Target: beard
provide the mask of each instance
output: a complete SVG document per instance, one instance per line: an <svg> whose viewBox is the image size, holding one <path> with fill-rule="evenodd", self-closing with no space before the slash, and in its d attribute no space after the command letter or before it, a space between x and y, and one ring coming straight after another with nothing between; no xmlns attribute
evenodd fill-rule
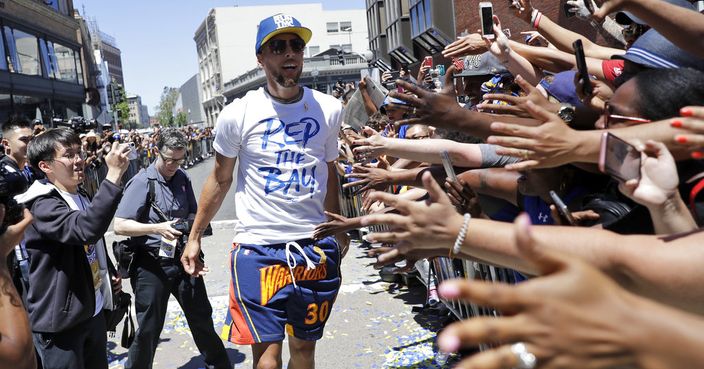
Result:
<svg viewBox="0 0 704 369"><path fill-rule="evenodd" d="M302 67L296 74L293 78L287 78L282 75L284 74L277 73L275 77L275 79L276 83L285 88L294 87L297 85L299 80L302 73Z"/></svg>

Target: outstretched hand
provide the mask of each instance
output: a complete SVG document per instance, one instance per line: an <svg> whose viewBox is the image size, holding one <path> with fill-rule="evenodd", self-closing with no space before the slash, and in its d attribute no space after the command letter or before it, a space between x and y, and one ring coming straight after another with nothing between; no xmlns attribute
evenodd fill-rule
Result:
<svg viewBox="0 0 704 369"><path fill-rule="evenodd" d="M384 224L391 228L388 232L371 233L367 237L368 241L373 243L377 242L394 244L395 248L386 253L379 256L379 262L395 259L415 250L422 250L433 255L447 255L456 238L464 218L456 212L447 195L442 190L430 173L426 172L422 177L423 184L431 198L426 201L414 201L406 200L399 196L382 192L374 192L369 196L374 200L382 201L386 205L396 209L399 214L373 214L362 217L361 226Z"/></svg>
<svg viewBox="0 0 704 369"><path fill-rule="evenodd" d="M526 103L530 101L546 110L550 112L556 112L560 109L560 104L551 102L534 86L529 83L521 76L517 75L513 81L525 92L525 96L515 96L507 94L490 93L484 95L483 99L489 101L494 100L503 101L512 105L506 105L483 103L476 105L479 110L487 110L488 112L510 114L529 118L534 116L526 108Z"/></svg>
<svg viewBox="0 0 704 369"><path fill-rule="evenodd" d="M437 93L423 89L419 86L407 82L402 80L397 80L397 85L402 87L413 94L401 93L397 91L391 91L388 95L403 101L408 105L403 105L391 104L392 107L405 110L415 116L413 118L401 120L394 122L396 126L419 124L431 125L436 127L451 128L456 127L458 121L462 120L462 114L464 110L457 102L454 81L454 76L456 69L453 64L446 70L444 87Z"/></svg>
<svg viewBox="0 0 704 369"><path fill-rule="evenodd" d="M506 136L489 136L486 142L503 147L497 149L497 154L518 157L524 161L507 165L506 168L512 170L524 170L536 168L551 168L579 160L574 150L579 146L577 131L573 130L561 119L555 114L549 112L530 101L526 101L525 106L528 112L535 118L544 123L534 127L496 122L491 124L491 129L495 132Z"/></svg>
<svg viewBox="0 0 704 369"><path fill-rule="evenodd" d="M440 296L450 300L458 299L484 306L493 306L507 316L500 317L477 317L452 324L444 329L438 338L438 348L444 352L455 352L464 347L472 347L482 343L504 345L472 356L462 361L457 367L470 368L511 368L519 366L518 358L511 350L508 343L523 342L528 352L535 354L539 368L558 368L579 367L588 361L595 368L619 367L632 361L633 352L625 347L634 327L624 323L633 307L632 300L638 299L617 285L614 281L581 260L544 250L532 236L530 221L525 213L515 220L515 241L520 254L526 259L536 265L542 276L516 285L468 280L452 280L443 283L439 288Z"/></svg>
<svg viewBox="0 0 704 369"><path fill-rule="evenodd" d="M458 37L456 41L446 46L442 53L445 58L460 57L471 55L478 55L487 51L487 46L480 33L473 33L468 35Z"/></svg>

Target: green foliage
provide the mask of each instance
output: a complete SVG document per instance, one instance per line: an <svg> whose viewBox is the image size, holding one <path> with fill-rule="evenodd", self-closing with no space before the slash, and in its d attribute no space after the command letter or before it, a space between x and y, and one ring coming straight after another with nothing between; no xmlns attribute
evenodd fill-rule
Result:
<svg viewBox="0 0 704 369"><path fill-rule="evenodd" d="M164 87L160 100L156 116L163 127L172 126L177 123L173 113L174 108L176 104L178 98L179 92L177 88L170 87L166 86L168 87Z"/></svg>
<svg viewBox="0 0 704 369"><path fill-rule="evenodd" d="M187 125L187 115L185 112L181 111L179 111L175 118L175 122L178 127L179 125L179 127Z"/></svg>

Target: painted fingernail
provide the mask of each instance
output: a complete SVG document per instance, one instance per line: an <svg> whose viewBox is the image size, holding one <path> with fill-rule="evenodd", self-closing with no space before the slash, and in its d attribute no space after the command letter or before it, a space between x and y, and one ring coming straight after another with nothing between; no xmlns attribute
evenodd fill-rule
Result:
<svg viewBox="0 0 704 369"><path fill-rule="evenodd" d="M704 153L703 153L699 151L695 151L690 154L693 159L697 159L698 160L704 158Z"/></svg>
<svg viewBox="0 0 704 369"><path fill-rule="evenodd" d="M681 116L685 117L689 117L693 116L693 111L691 108L685 107L683 108L681 108L680 113Z"/></svg>
<svg viewBox="0 0 704 369"><path fill-rule="evenodd" d="M451 284L445 283L440 285L438 291L441 296L450 299L458 297L460 293L459 289L455 284Z"/></svg>
<svg viewBox="0 0 704 369"><path fill-rule="evenodd" d="M682 121L678 120L674 120L671 122L671 126L675 128L681 128L682 126Z"/></svg>
<svg viewBox="0 0 704 369"><path fill-rule="evenodd" d="M681 144L684 144L688 142L687 138L684 136L676 136L676 141Z"/></svg>
<svg viewBox="0 0 704 369"><path fill-rule="evenodd" d="M438 337L438 348L444 352L448 353L449 352L456 352L460 346L460 342L458 337L453 335L445 334Z"/></svg>

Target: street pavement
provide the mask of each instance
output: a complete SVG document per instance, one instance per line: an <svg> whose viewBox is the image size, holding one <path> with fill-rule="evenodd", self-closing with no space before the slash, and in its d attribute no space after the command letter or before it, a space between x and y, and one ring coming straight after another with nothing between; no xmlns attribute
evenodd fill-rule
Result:
<svg viewBox="0 0 704 369"><path fill-rule="evenodd" d="M450 363L441 365L434 360L437 350L435 343L436 332L440 329L447 316L440 316L433 310L425 310L419 313L411 311L413 307L421 307L425 301L425 287L419 284L410 288L380 281L379 273L367 264L374 261L366 256L366 249L354 242L342 264L343 283L327 324L323 340L318 341L315 366L319 369L388 368L450 368ZM204 277L213 311L216 332L220 333L227 312L228 292L230 280L228 270L233 224L235 217L234 198L231 190L213 223L214 234L203 239L203 249L210 272ZM192 369L203 368L205 364L194 343L184 316L173 296L169 302L167 317L154 362L154 368L169 368ZM234 368L252 368L252 359L250 347L224 342ZM116 336L108 338L110 368L122 368L126 359L126 350L120 346L121 322ZM188 170L198 197L204 182L214 163L212 157ZM108 243L121 238L108 233L106 238ZM288 360L288 349L284 348L284 369ZM128 280L123 285L126 291L131 292Z"/></svg>

